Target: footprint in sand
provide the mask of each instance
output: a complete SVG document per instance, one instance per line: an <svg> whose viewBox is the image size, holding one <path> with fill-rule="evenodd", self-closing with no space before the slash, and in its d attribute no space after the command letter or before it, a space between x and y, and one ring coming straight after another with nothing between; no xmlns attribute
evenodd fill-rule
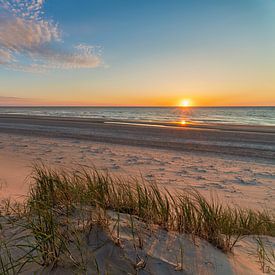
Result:
<svg viewBox="0 0 275 275"><path fill-rule="evenodd" d="M240 177L236 177L236 181L238 184L249 185L259 185L260 183L255 179L246 180Z"/></svg>

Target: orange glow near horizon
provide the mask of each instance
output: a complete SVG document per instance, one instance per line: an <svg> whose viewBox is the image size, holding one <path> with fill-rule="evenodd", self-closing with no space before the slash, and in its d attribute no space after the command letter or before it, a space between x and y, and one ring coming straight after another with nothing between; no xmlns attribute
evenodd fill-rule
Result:
<svg viewBox="0 0 275 275"><path fill-rule="evenodd" d="M78 95L66 98L66 100L62 100L57 98L48 96L47 98L22 98L0 97L0 106L103 106L101 107L107 106L122 107L126 106L133 107L148 107L152 106L163 107L178 107L184 109L188 109L194 106L202 107L205 106L275 106L272 100L269 102L261 102L260 97L255 101L251 100L249 104L240 98L237 103L233 102L238 98L237 94L229 98L223 97L217 97L202 95L201 97L197 96L191 98L185 97L187 98L173 97L159 96L143 98L134 97L128 98L120 98L104 97L104 100L99 100L97 97L92 100L88 97L84 98Z"/></svg>
<svg viewBox="0 0 275 275"><path fill-rule="evenodd" d="M182 101L181 99L179 106L182 107L190 107L192 105L190 99L183 99Z"/></svg>

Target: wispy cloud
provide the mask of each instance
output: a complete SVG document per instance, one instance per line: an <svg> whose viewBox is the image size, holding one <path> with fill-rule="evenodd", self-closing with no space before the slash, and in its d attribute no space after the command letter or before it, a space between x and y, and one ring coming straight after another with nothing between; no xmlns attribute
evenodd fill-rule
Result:
<svg viewBox="0 0 275 275"><path fill-rule="evenodd" d="M37 72L42 71L46 71L54 69L68 69L91 68L98 67L101 63L101 51L99 47L83 44L73 45L70 50L65 50L64 43L62 39L61 31L56 23L46 18L43 11L44 0L0 0L0 65L14 70L33 71Z"/></svg>
<svg viewBox="0 0 275 275"><path fill-rule="evenodd" d="M0 96L0 106L16 105L20 105L27 104L31 102L31 99L27 99L18 97L6 96Z"/></svg>
<svg viewBox="0 0 275 275"><path fill-rule="evenodd" d="M4 96L0 96L0 102L14 100L22 100L23 98L16 97Z"/></svg>

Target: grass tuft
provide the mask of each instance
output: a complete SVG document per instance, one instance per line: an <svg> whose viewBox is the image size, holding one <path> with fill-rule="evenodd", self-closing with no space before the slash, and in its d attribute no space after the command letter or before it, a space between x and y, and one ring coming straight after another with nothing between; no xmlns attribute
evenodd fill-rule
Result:
<svg viewBox="0 0 275 275"><path fill-rule="evenodd" d="M135 230L133 216L148 224L157 225L164 229L189 234L194 237L202 238L225 252L231 251L240 239L248 235L262 235L275 236L275 224L274 217L266 211L257 211L232 207L222 204L216 197L208 200L195 190L183 192L172 193L165 189L160 189L156 184L148 183L134 179L128 180L112 176L108 173L93 169L80 169L72 171L63 171L51 169L43 165L36 165L31 176L33 181L27 201L21 207L7 202L0 213L0 232L2 228L1 222L3 218L10 224L15 224L25 230L22 239L31 239L29 244L19 245L13 248L21 251L22 256L17 260L18 264L14 264L14 259L7 244L3 242L0 248L0 274L18 274L28 262L34 262L39 266L54 268L66 257L72 261L74 267L82 272L86 272L87 259L92 257L87 251L81 250L85 245L85 239L81 234L82 230L87 240L94 227L108 228L108 218L106 214L109 209L117 215L116 231L114 241L120 248L120 237L122 233L120 226L120 216L123 212L131 217L131 231L135 249L142 249L143 243L139 233ZM267 256L261 241L258 240L258 253L262 268L265 269L265 263L270 260ZM183 269L184 248L181 247L180 262L178 268ZM99 274L99 267L95 257L95 269ZM136 269L144 265L139 260ZM76 257L74 251L78 251Z"/></svg>
<svg viewBox="0 0 275 275"><path fill-rule="evenodd" d="M96 170L79 170L71 172L60 172L48 169L43 166L35 166L34 177L35 183L31 189L29 201L30 209L49 211L45 213L54 228L54 220L55 214L61 209L65 209L66 215L70 212L78 205L88 205L106 210L113 210L118 212L137 216L147 223L156 224L167 230L172 230L187 233L204 239L221 249L225 251L230 251L241 237L248 235L264 235L275 236L275 225L274 218L266 211L255 211L247 209L242 209L225 206L217 199L213 198L209 201L198 192L194 190L183 193L172 194L167 190L160 190L156 184L133 181L126 181L120 178L111 177L108 173L100 172Z"/></svg>

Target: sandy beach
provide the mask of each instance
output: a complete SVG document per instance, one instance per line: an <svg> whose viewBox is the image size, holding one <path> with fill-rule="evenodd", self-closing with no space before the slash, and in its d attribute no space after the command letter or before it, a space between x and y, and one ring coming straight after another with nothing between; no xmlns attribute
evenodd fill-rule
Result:
<svg viewBox="0 0 275 275"><path fill-rule="evenodd" d="M275 135L273 127L244 127L240 131L240 127L212 126L202 128L189 126L185 127L156 127L106 123L102 121L90 121L83 119L63 119L11 116L1 116L0 121L0 172L3 185L1 196L10 196L25 195L28 189L25 177L31 172L31 165L36 162L44 162L53 166L62 166L66 168L78 165L89 166L95 166L101 169L108 169L111 173L126 176L143 177L147 180L156 182L160 185L172 190L179 189L194 188L205 195L215 194L220 197L223 201L257 209L266 208L274 211L275 207Z"/></svg>

